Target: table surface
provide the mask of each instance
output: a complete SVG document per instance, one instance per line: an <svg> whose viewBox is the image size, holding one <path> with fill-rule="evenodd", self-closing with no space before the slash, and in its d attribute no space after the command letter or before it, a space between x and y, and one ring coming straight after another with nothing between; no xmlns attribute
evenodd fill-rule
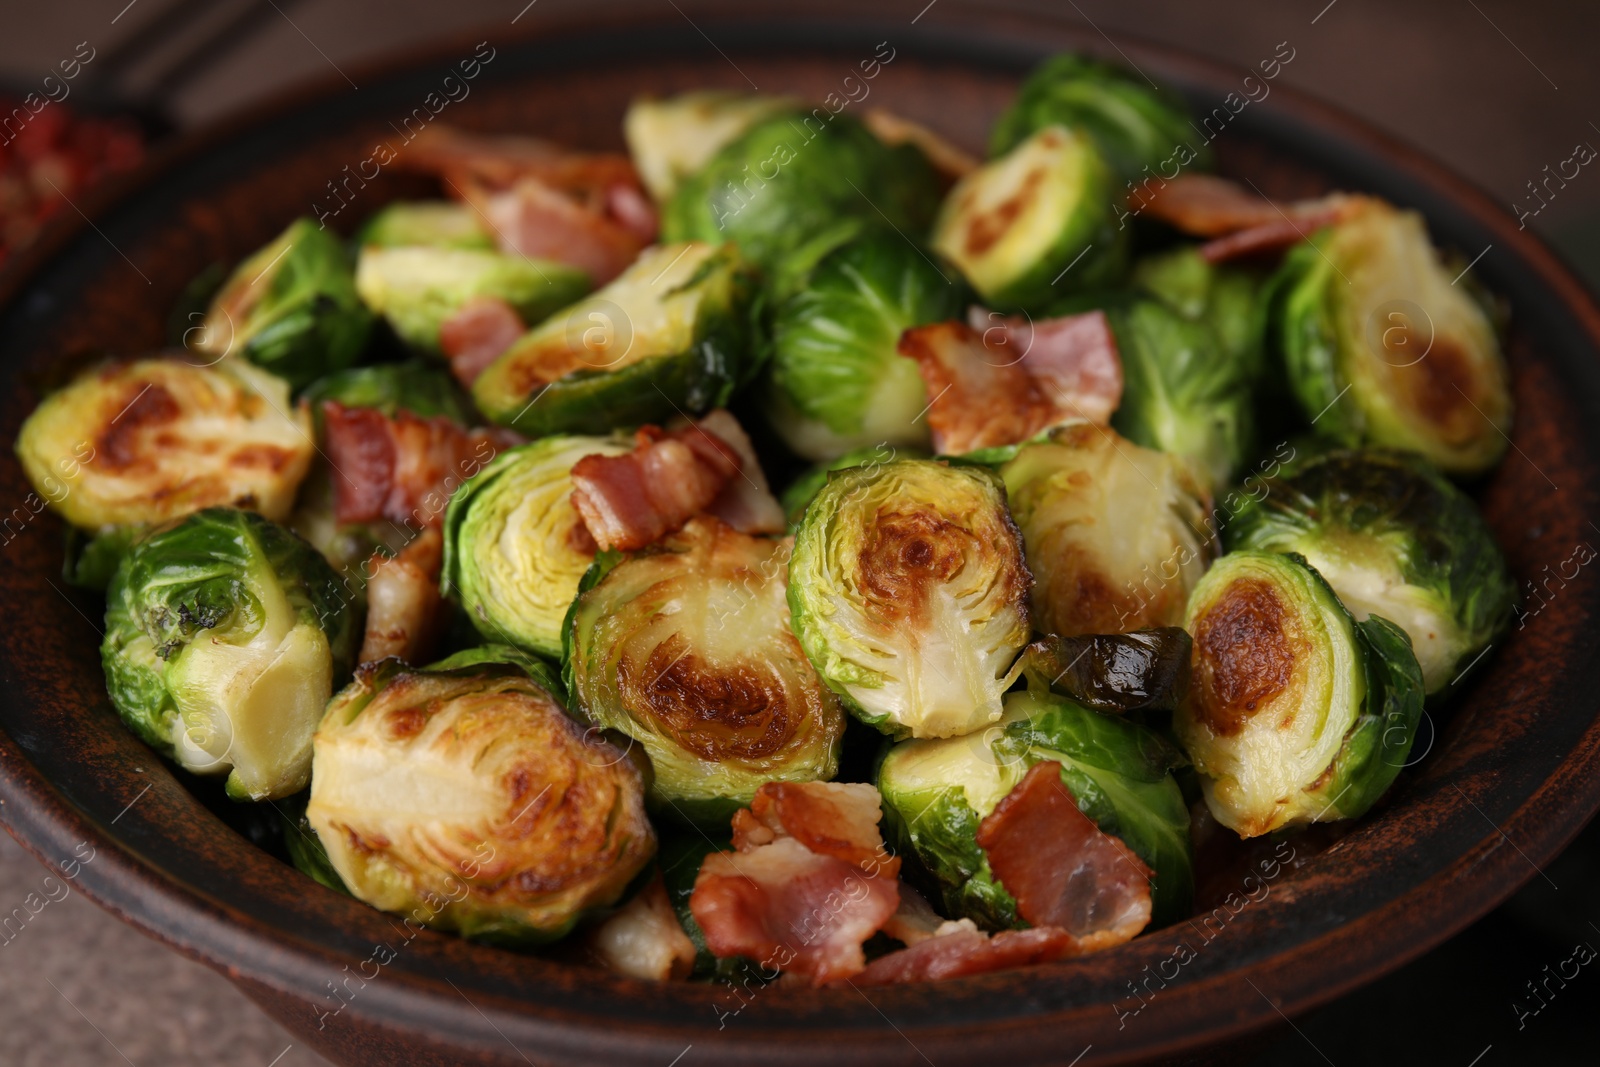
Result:
<svg viewBox="0 0 1600 1067"><path fill-rule="evenodd" d="M1527 187L1572 154L1575 143L1600 140L1600 65L1592 60L1593 41L1600 40L1600 4L1578 0L1414 0L1402 6L1367 0L1078 0L1065 4L1015 3L1091 24L1113 43L1133 35L1188 49L1247 69L1287 40L1297 54L1283 82L1333 101L1437 156L1513 209L1536 207ZM1600 828L1599 823L1507 905L1434 952L1378 983L1264 1036L1253 1067L1311 1063L1492 1065L1593 1063L1600 967L1584 967L1568 976L1578 945L1600 946ZM606 0L523 0L446 4L407 0L57 0L45 6L6 0L0 12L0 79L13 86L34 84L84 42L117 62L112 70L123 93L160 95L179 128L204 123L301 80L347 71L392 51L478 30L490 41L554 14L596 6ZM129 1064L135 1067L313 1067L327 1062L295 1042L219 976L141 936L54 880L10 839L0 834L0 913L48 900L13 937L0 936L0 1063L17 1067ZM1580 175L1527 220L1600 284L1600 177ZM169 58L237 15L242 31L174 66ZM916 17L928 0L870 4L881 18ZM142 36L146 41L124 61L117 50Z"/></svg>

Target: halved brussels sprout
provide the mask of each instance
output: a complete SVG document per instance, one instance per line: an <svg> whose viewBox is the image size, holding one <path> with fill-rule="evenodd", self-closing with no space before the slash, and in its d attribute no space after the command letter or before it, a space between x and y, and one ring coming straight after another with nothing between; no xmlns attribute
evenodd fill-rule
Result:
<svg viewBox="0 0 1600 1067"><path fill-rule="evenodd" d="M747 128L779 111L793 110L797 102L792 98L757 95L724 90L689 91L666 99L643 97L632 100L624 117L623 130L637 172L652 197L660 204L669 200L683 181L700 170L725 144L742 134Z"/></svg>
<svg viewBox="0 0 1600 1067"><path fill-rule="evenodd" d="M1239 550L1220 558L1194 590L1184 624L1195 640L1190 694L1173 719L1175 732L1200 773L1205 800L1219 822L1248 838L1296 824L1359 817L1380 797L1405 763L1424 704L1422 675L1405 632L1379 615L1356 623L1328 585L1299 555Z"/></svg>
<svg viewBox="0 0 1600 1067"><path fill-rule="evenodd" d="M1032 595L1034 627L1041 632L1067 636L1117 633L1180 623L1189 594L1211 558L1205 529L1210 507L1208 495L1184 459L1134 445L1111 430L1080 422L1053 430L1047 441L1024 445L1001 469L1013 515L1021 531L1035 582Z"/></svg>
<svg viewBox="0 0 1600 1067"><path fill-rule="evenodd" d="M295 390L323 375L355 364L365 347L373 319L359 297L345 249L336 236L308 218L300 218L275 240L240 263L212 301L195 347L201 354L218 359L231 355L241 356L287 380Z"/></svg>
<svg viewBox="0 0 1600 1067"><path fill-rule="evenodd" d="M425 418L443 415L462 426L472 426L479 422L470 402L454 378L439 365L418 358L409 361L352 368L334 373L311 384L301 394L312 407L314 417L319 415L322 401L333 400L347 408L374 408L393 419L400 409Z"/></svg>
<svg viewBox="0 0 1600 1067"><path fill-rule="evenodd" d="M625 752L569 718L555 694L560 687L540 665L511 666L499 655L468 655L415 671L392 659L362 666L353 682L333 699L316 733L314 774L307 815L340 878L357 898L384 911L407 914L417 923L500 944L538 944L562 937L586 912L614 904L655 852L656 838L645 813L643 776Z"/></svg>
<svg viewBox="0 0 1600 1067"><path fill-rule="evenodd" d="M200 367L178 359L148 358L94 369L45 399L24 423L16 443L17 456L36 490L70 522L86 529L160 523L212 505L238 504L277 520L288 516L314 453L311 418L305 407L292 407L283 381L238 360L219 367Z"/></svg>
<svg viewBox="0 0 1600 1067"><path fill-rule="evenodd" d="M912 145L887 146L851 116L818 108L809 113L790 109L759 121L721 148L700 170L683 180L662 213L662 240L735 241L745 255L769 269L802 244L848 219L859 218L876 225L882 221L911 235L925 232L938 204L938 178L922 152Z"/></svg>
<svg viewBox="0 0 1600 1067"><path fill-rule="evenodd" d="M1126 263L1127 233L1115 226L1115 198L1110 171L1089 139L1064 127L1051 124L958 182L946 197L933 230L932 247L956 264L989 305L1005 309L1045 305L1061 294L1115 283Z"/></svg>
<svg viewBox="0 0 1600 1067"><path fill-rule="evenodd" d="M561 655L564 618L595 555L596 547L572 501L571 467L586 455L620 455L632 450L633 440L623 436L599 437L556 435L505 451L452 495L445 517L444 589L458 598L475 627L487 640L506 641L554 659Z"/></svg>
<svg viewBox="0 0 1600 1067"><path fill-rule="evenodd" d="M747 305L752 290L750 271L733 248L692 242L647 248L624 273L600 291L555 315L520 339L474 381L472 392L479 409L493 421L534 437L563 432L607 433L617 426L663 421L678 413L697 414L722 404L753 371Z"/></svg>
<svg viewBox="0 0 1600 1067"><path fill-rule="evenodd" d="M835 775L845 718L832 694L821 683L790 628L785 592L789 542L742 535L716 520L702 516L652 548L624 559L612 552L599 557L569 615L565 669L576 702L591 722L635 738L649 755L655 774L651 797L683 818L721 825L766 782L829 780Z"/></svg>
<svg viewBox="0 0 1600 1067"><path fill-rule="evenodd" d="M1513 407L1507 371L1491 321L1465 288L1456 286L1429 240L1421 215L1369 199L1344 220L1290 251L1273 285L1274 341L1281 351L1294 395L1316 432L1347 446L1372 445L1418 452L1446 473L1471 476L1491 469L1506 451Z"/></svg>
<svg viewBox="0 0 1600 1067"><path fill-rule="evenodd" d="M1161 925L1188 915L1194 886L1188 810L1171 770L1183 757L1154 732L1131 721L1091 711L1071 701L1041 690L1013 692L1006 697L1004 719L987 729L958 738L902 741L890 748L878 767L877 783L884 800L886 835L900 854L915 857L924 883L947 915L969 918L990 930L1022 926L1012 896L996 878L976 837L978 826L1035 763L1059 761L1063 780L1079 806L1105 832L1117 836L1156 873L1153 887L1154 921Z"/></svg>
<svg viewBox="0 0 1600 1067"><path fill-rule="evenodd" d="M1028 571L1023 565L1021 540L1006 508L1004 488L997 477L981 467L953 467L930 460L902 460L836 472L811 504L799 528L789 572L789 596L795 631L821 676L859 719L893 736L946 737L968 733L998 720L1013 661L1028 640Z"/></svg>
<svg viewBox="0 0 1600 1067"><path fill-rule="evenodd" d="M362 300L375 312L384 316L404 343L435 356L441 354L440 333L443 324L476 297L495 297L514 308L524 323L537 324L584 295L591 287L587 273L565 264L474 248L423 246L363 246L354 280Z"/></svg>
<svg viewBox="0 0 1600 1067"><path fill-rule="evenodd" d="M1299 553L1319 572L1358 621L1376 613L1400 625L1410 637L1429 696L1442 694L1509 623L1517 590L1498 546L1471 499L1420 460L1402 453L1340 450L1311 458L1290 474L1265 481L1260 497L1246 501L1225 528L1228 547Z"/></svg>
<svg viewBox="0 0 1600 1067"><path fill-rule="evenodd" d="M1116 66L1066 52L1048 59L1024 81L1015 101L997 121L991 136L990 155L1003 155L1032 134L1049 125L1061 125L1080 130L1091 136L1121 181L1133 180L1165 163L1210 169L1210 152L1205 138L1197 136L1186 110L1173 94L1162 96L1141 77Z"/></svg>
<svg viewBox="0 0 1600 1067"><path fill-rule="evenodd" d="M926 449L898 448L882 444L852 450L829 462L815 464L800 475L784 491L780 499L790 534L797 530L809 505L826 484L833 472L861 466L875 466L903 458L927 458Z"/></svg>
<svg viewBox="0 0 1600 1067"><path fill-rule="evenodd" d="M227 774L227 793L236 800L278 799L304 789L311 771L311 738L338 677L348 671L356 637L356 624L330 567L312 547L288 531L254 513L228 508L208 508L141 540L125 556L110 584L102 658L110 697L126 723L148 743L196 774Z"/></svg>
<svg viewBox="0 0 1600 1067"><path fill-rule="evenodd" d="M493 234L484 226L476 210L470 204L440 200L430 201L393 202L383 208L364 225L357 236L356 243L364 247L430 246L434 247L494 250L496 246Z"/></svg>
<svg viewBox="0 0 1600 1067"><path fill-rule="evenodd" d="M811 270L806 284L775 308L771 330L771 377L767 405L772 423L792 450L813 461L826 461L867 445L927 446L928 424L920 419L928 405L927 391L917 362L898 353L899 336L908 328L959 317L970 300L965 287L943 274L921 251L893 231L876 230L830 252Z"/></svg>

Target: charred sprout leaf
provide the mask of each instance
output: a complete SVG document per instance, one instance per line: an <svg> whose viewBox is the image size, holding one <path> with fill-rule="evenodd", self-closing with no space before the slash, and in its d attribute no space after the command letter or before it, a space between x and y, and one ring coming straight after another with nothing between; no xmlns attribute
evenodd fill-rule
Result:
<svg viewBox="0 0 1600 1067"><path fill-rule="evenodd" d="M927 458L926 450L911 448L897 448L880 442L880 444L852 450L830 462L817 464L800 475L782 494L780 503L785 512L790 533L797 530L809 505L826 484L833 472L857 467L881 465L901 458Z"/></svg>
<svg viewBox="0 0 1600 1067"><path fill-rule="evenodd" d="M430 926L498 944L539 944L559 938L587 913L614 904L655 853L656 837L644 812L642 773L623 751L596 737L569 717L546 683L493 654L476 663L464 655L424 670L410 670L394 659L364 666L330 704L316 735L315 772L307 818L326 847L330 862L353 894L368 904Z"/></svg>
<svg viewBox="0 0 1600 1067"><path fill-rule="evenodd" d="M565 668L577 704L592 723L627 735L642 746L655 770L652 798L673 815L720 826L766 782L828 780L835 775L845 718L831 692L821 683L791 630L785 594L789 544L741 534L713 519L700 517L653 548L624 559L603 555L571 610Z"/></svg>
<svg viewBox="0 0 1600 1067"><path fill-rule="evenodd" d="M286 379L295 390L328 373L355 364L365 347L373 318L361 301L344 247L331 231L320 228L312 219L302 218L293 223L283 234L239 265L214 299L194 347L198 353L214 360L238 355Z"/></svg>
<svg viewBox="0 0 1600 1067"><path fill-rule="evenodd" d="M1273 285L1273 342L1280 352L1301 411L1319 433L1348 447L1371 445L1417 452L1448 474L1471 475L1491 470L1505 451L1513 413L1508 374L1492 324L1470 294L1452 285L1419 215L1374 200L1289 253Z"/></svg>
<svg viewBox="0 0 1600 1067"><path fill-rule="evenodd" d="M1156 923L1173 922L1187 914L1194 891L1188 810L1171 772L1182 757L1153 731L1127 720L1099 713L1052 694L1021 691L1006 696L1004 720L988 729L954 739L900 741L884 757L877 776L890 837L903 853L914 857L947 914L970 918L991 930L1020 926L1013 898L995 878L976 839L978 825L1036 762L1057 761L1062 765L1062 778L1081 810L1105 832L1117 836L1156 872L1153 892Z"/></svg>
<svg viewBox="0 0 1600 1067"><path fill-rule="evenodd" d="M435 356L442 355L440 336L442 325L475 298L493 297L511 306L526 325L537 324L587 293L591 287L587 273L565 264L478 248L423 246L368 246L361 250L355 278L357 290L368 307L386 318L398 336L410 347Z"/></svg>
<svg viewBox="0 0 1600 1067"><path fill-rule="evenodd" d="M1397 623L1409 635L1430 697L1448 692L1461 673L1508 625L1515 599L1515 584L1491 533L1471 499L1420 460L1402 453L1340 450L1311 458L1291 473L1263 482L1259 495L1249 498L1225 528L1229 547L1299 553L1318 571L1357 620L1376 614Z"/></svg>
<svg viewBox="0 0 1600 1067"><path fill-rule="evenodd" d="M393 202L382 209L365 224L357 236L358 246L382 248L414 246L469 249L492 251L496 246L493 234L483 225L476 210L468 204L442 200L435 201Z"/></svg>
<svg viewBox="0 0 1600 1067"><path fill-rule="evenodd" d="M23 425L16 443L17 455L35 490L72 524L88 529L159 524L208 506L238 504L278 520L288 516L314 453L310 414L291 405L283 381L237 360L224 367L203 367L177 359L150 359L110 364L84 374L40 404Z"/></svg>
<svg viewBox="0 0 1600 1067"><path fill-rule="evenodd" d="M1013 515L1021 530L1033 579L1033 622L1037 631L1065 636L1114 633L1179 624L1189 595L1212 554L1205 528L1210 499L1183 459L1140 447L1103 428L1081 423L1056 429L1047 442L1025 445L1001 469Z"/></svg>
<svg viewBox="0 0 1600 1067"><path fill-rule="evenodd" d="M932 244L937 251L956 264L989 305L1003 309L1041 307L1052 303L1062 294L1116 283L1126 264L1127 230L1117 228L1111 174L1091 140L1058 124L1043 128L957 183L946 197L933 230Z"/></svg>
<svg viewBox="0 0 1600 1067"><path fill-rule="evenodd" d="M792 110L797 104L792 98L767 96L719 90L702 90L683 93L666 99L638 97L629 106L623 122L624 134L636 169L645 186L657 203L667 203L684 180L700 171L722 147L753 125L777 112Z"/></svg>
<svg viewBox="0 0 1600 1067"><path fill-rule="evenodd" d="M1051 635L1030 644L1024 654L1024 671L1036 685L1062 693L1091 710L1114 713L1142 710L1175 710L1188 689L1192 643L1188 634L1176 626L1136 631L1124 634L1065 637Z"/></svg>
<svg viewBox="0 0 1600 1067"><path fill-rule="evenodd" d="M333 572L317 552L290 532L253 513L212 507L143 539L124 557L110 585L102 659L111 698L128 725L144 740L196 774L228 774L227 791L234 799L277 799L304 789L311 771L311 737L337 678L348 670L356 636L355 622Z"/></svg>
<svg viewBox="0 0 1600 1067"><path fill-rule="evenodd" d="M827 461L867 445L927 446L927 390L916 362L897 353L897 344L904 329L961 316L970 298L954 269L942 270L901 235L881 228L832 250L810 271L806 285L778 304L773 317L768 410L773 424L792 449L810 460Z"/></svg>
<svg viewBox="0 0 1600 1067"><path fill-rule="evenodd" d="M564 432L608 433L617 426L666 421L676 414L698 414L720 405L754 372L748 308L753 286L749 269L733 248L692 242L647 248L630 268L602 290L557 314L525 335L475 380L472 393L479 409L493 421L535 437Z"/></svg>
<svg viewBox="0 0 1600 1067"><path fill-rule="evenodd" d="M968 733L998 720L1013 661L1029 637L1027 597L1030 582L999 478L981 467L952 467L930 460L904 460L837 471L808 508L798 531L789 572L789 598L795 630L821 676L859 719L893 736L944 737Z"/></svg>
<svg viewBox="0 0 1600 1067"><path fill-rule="evenodd" d="M319 416L322 402L332 400L348 408L375 408L391 419L402 409L422 417L446 416L461 426L476 425L478 420L470 402L452 376L439 365L416 359L405 362L352 368L322 378L308 386L302 395L311 404L314 416Z"/></svg>
<svg viewBox="0 0 1600 1067"><path fill-rule="evenodd" d="M572 501L571 467L586 455L620 455L632 449L632 441L622 436L594 437L556 435L503 452L452 495L445 517L444 585L447 593L459 598L469 618L486 640L507 642L554 659L561 655L563 622L583 576L595 557L595 547Z"/></svg>
<svg viewBox="0 0 1600 1067"><path fill-rule="evenodd" d="M1065 52L1046 61L1029 76L1011 107L997 120L990 142L991 156L1002 155L1042 128L1057 124L1084 132L1092 138L1121 182L1134 181L1166 164L1189 168L1210 169L1210 152L1205 140L1191 125L1188 112L1172 93L1161 94L1142 77L1116 66Z"/></svg>
<svg viewBox="0 0 1600 1067"><path fill-rule="evenodd" d="M1219 559L1193 592L1184 627L1194 636L1193 675L1188 697L1174 718L1175 731L1202 777L1202 792L1217 821L1248 838L1289 826L1359 816L1384 792L1406 760L1423 707L1422 674L1403 630L1378 616L1357 624L1322 577L1299 556L1240 550Z"/></svg>
<svg viewBox="0 0 1600 1067"><path fill-rule="evenodd" d="M938 203L938 179L924 155L912 145L886 146L853 117L818 107L809 112L790 109L759 121L719 149L702 168L682 181L662 212L662 240L734 241L754 261L770 268L796 248L848 218L862 218L875 225L882 220L909 234L924 233Z"/></svg>

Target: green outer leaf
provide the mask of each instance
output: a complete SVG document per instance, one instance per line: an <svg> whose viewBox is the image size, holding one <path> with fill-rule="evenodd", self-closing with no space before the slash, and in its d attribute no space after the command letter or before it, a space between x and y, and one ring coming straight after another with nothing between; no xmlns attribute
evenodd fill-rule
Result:
<svg viewBox="0 0 1600 1067"><path fill-rule="evenodd" d="M1274 307L1275 344L1284 363L1289 386L1306 419L1315 419L1317 433L1353 448L1361 443L1366 427L1361 408L1354 403L1336 404L1349 384L1339 366L1336 334L1330 318L1329 288L1338 280L1333 265L1320 249L1329 231L1322 231L1306 242L1291 249L1270 286Z"/></svg>
<svg viewBox="0 0 1600 1067"><path fill-rule="evenodd" d="M1356 818L1364 814L1387 790L1406 763L1425 706L1421 673L1405 631L1377 615L1354 625L1364 652L1368 691L1363 713L1354 724L1331 768L1327 783L1311 795L1325 801L1341 818Z"/></svg>
<svg viewBox="0 0 1600 1067"><path fill-rule="evenodd" d="M798 529L811 502L827 483L832 473L856 467L889 462L897 458L926 458L925 451L909 448L897 448L887 445L874 445L852 450L832 461L816 464L801 474L784 491L780 497L780 503L787 517L788 532L792 534Z"/></svg>
<svg viewBox="0 0 1600 1067"><path fill-rule="evenodd" d="M349 895L350 891L334 868L325 848L304 814L309 795L308 790L274 804L279 816L284 845L292 865L318 883L330 889Z"/></svg>
<svg viewBox="0 0 1600 1067"><path fill-rule="evenodd" d="M62 575L67 583L77 587L101 591L106 589L122 559L145 531L141 528L122 526L107 527L91 532L70 525L66 527Z"/></svg>
<svg viewBox="0 0 1600 1067"><path fill-rule="evenodd" d="M392 418L402 409L421 417L445 416L462 426L472 426L479 422L470 401L452 376L439 365L418 359L404 362L349 368L325 376L307 386L303 393L320 425L322 402L332 400L348 408L373 408Z"/></svg>
<svg viewBox="0 0 1600 1067"><path fill-rule="evenodd" d="M423 669L434 672L449 672L482 675L485 667L505 667L523 675L544 689L565 708L568 700L568 691L558 671L548 663L525 651L503 644L489 644L458 651Z"/></svg>

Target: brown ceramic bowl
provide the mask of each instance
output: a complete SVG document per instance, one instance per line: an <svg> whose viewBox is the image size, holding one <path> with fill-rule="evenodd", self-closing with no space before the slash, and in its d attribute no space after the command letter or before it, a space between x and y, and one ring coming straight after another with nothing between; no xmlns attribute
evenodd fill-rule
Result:
<svg viewBox="0 0 1600 1067"><path fill-rule="evenodd" d="M424 932L410 939L396 920L320 887L251 842L252 816L177 774L121 727L104 691L97 653L101 604L60 583L61 524L34 499L9 451L0 461L5 541L1 564L0 820L43 861L56 865L86 841L96 852L77 876L80 889L126 921L223 973L303 1040L339 1064L622 1064L721 1063L837 1064L1116 1063L1172 1055L1243 1034L1333 998L1409 960L1480 917L1539 872L1599 807L1600 582L1571 563L1575 547L1600 536L1600 314L1568 270L1472 185L1338 112L1298 97L1278 83L1267 101L1246 106L1214 141L1223 169L1280 196L1340 187L1368 190L1425 212L1437 240L1467 257L1514 311L1510 356L1519 415L1511 453L1478 494L1516 573L1546 590L1490 656L1467 696L1418 743L1432 748L1398 783L1385 806L1319 854L1302 838L1296 861L1262 884L1216 873L1209 895L1234 901L1208 923L1180 924L1087 959L931 985L861 991L773 988L751 994L700 985L652 985ZM163 342L168 311L188 278L214 261L237 259L328 198L328 183L357 168L475 44L469 41L395 70L355 72L359 93L342 81L166 151L121 189L82 205L95 226L71 216L14 267L0 286L0 426L7 441L71 353L97 348L133 354ZM651 21L560 24L528 38L491 40L496 56L444 120L489 131L526 131L584 147L620 147L619 118L633 95L712 85L824 97L886 40L895 57L871 84L871 101L928 123L975 150L1029 65L1058 48L1108 51L1103 39L1043 21L932 8L915 25L820 14L814 1L794 15L659 12ZM1210 113L1249 73L1119 41L1129 59ZM345 230L388 198L422 189L386 170L333 223Z"/></svg>

